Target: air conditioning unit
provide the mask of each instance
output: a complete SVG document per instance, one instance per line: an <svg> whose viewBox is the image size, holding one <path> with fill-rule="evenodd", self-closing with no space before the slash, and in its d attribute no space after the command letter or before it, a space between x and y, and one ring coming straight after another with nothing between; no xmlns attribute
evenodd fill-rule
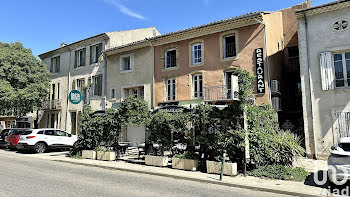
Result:
<svg viewBox="0 0 350 197"><path fill-rule="evenodd" d="M232 100L239 100L239 91L238 76L232 75L231 78L231 86Z"/></svg>
<svg viewBox="0 0 350 197"><path fill-rule="evenodd" d="M281 111L281 99L278 97L272 97L271 99L273 108L274 108L278 111Z"/></svg>
<svg viewBox="0 0 350 197"><path fill-rule="evenodd" d="M278 80L271 80L271 93L280 93L280 84Z"/></svg>

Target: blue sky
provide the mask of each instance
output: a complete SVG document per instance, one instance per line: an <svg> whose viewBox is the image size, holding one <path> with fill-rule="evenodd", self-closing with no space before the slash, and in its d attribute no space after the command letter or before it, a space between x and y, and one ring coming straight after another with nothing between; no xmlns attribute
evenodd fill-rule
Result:
<svg viewBox="0 0 350 197"><path fill-rule="evenodd" d="M148 27L155 26L162 34L227 18L257 11L273 11L288 7L302 2L302 0L246 0L242 1L234 0L126 0L33 0L29 1L25 0L9 0L1 2L0 11L0 42L12 42L19 41L23 43L25 47L32 49L35 56L53 49L58 48L60 43L71 43L100 33L114 31ZM330 0L312 0L312 6L330 2Z"/></svg>

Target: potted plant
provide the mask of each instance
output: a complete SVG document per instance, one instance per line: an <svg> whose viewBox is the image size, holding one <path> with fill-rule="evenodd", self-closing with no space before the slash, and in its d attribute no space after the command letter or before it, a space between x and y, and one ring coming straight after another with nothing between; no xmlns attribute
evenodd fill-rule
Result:
<svg viewBox="0 0 350 197"><path fill-rule="evenodd" d="M218 161L219 159L215 161L206 160L207 173L217 174L220 174L221 172L222 160L220 161ZM223 174L225 175L232 176L236 176L237 174L237 163L233 163L230 161L225 161L224 165L224 169Z"/></svg>
<svg viewBox="0 0 350 197"><path fill-rule="evenodd" d="M187 152L183 154L178 154L173 156L175 157L172 157L172 168L177 169L188 170L192 171L196 171L198 167L199 156L194 154L192 154L188 152Z"/></svg>
<svg viewBox="0 0 350 197"><path fill-rule="evenodd" d="M115 151L112 150L108 148L100 146L100 147L97 148L97 152L96 157L98 160L113 161L115 160L116 156Z"/></svg>
<svg viewBox="0 0 350 197"><path fill-rule="evenodd" d="M82 150L82 157L85 159L91 159L96 160L96 151L94 150Z"/></svg>
<svg viewBox="0 0 350 197"><path fill-rule="evenodd" d="M154 155L145 155L145 163L146 165L157 166L163 167L168 166L169 159L168 156L164 156L164 151L162 151L162 145L157 144L153 144ZM160 150L161 154L160 156L157 156L157 150Z"/></svg>

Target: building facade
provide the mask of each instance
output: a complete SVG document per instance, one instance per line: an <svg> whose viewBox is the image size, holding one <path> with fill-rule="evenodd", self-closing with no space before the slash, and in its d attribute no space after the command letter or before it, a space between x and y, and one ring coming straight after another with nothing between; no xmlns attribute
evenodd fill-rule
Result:
<svg viewBox="0 0 350 197"><path fill-rule="evenodd" d="M305 3L276 12L257 12L227 19L159 36L152 39L154 47L155 63L155 106L178 105L187 106L198 103L226 104L231 103L236 99L231 86L234 83L232 73L235 69L240 68L249 71L255 78L255 104L271 104L281 111L281 98L280 85L284 61L284 51L293 40L297 46L297 26L293 27L296 22L294 10L307 7L309 3Z"/></svg>
<svg viewBox="0 0 350 197"><path fill-rule="evenodd" d="M299 38L300 67L302 94L302 102L303 106L306 150L309 156L319 159L324 159L330 154L330 147L336 143L339 137L345 137L349 136L350 130L350 42L350 29L349 25L350 19L350 1L345 0L297 11L299 31L298 29Z"/></svg>
<svg viewBox="0 0 350 197"><path fill-rule="evenodd" d="M84 104L89 104L94 111L100 110L104 110L106 106L107 61L101 54L102 51L108 49L157 35L158 31L153 27L149 28L124 31L120 31L103 33L68 45L62 44L60 48L38 55L48 67L52 74L52 80L50 84L50 93L49 98L45 101L37 118L39 128L59 128L65 130L69 133L76 134L78 126L78 118ZM78 90L84 99L81 103L75 104L69 101L69 95L72 90Z"/></svg>

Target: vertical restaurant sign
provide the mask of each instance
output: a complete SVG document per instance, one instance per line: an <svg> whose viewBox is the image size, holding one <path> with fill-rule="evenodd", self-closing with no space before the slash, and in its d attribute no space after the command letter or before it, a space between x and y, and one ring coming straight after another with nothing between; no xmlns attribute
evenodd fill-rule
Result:
<svg viewBox="0 0 350 197"><path fill-rule="evenodd" d="M265 92L265 87L264 70L264 65L263 52L263 48L259 48L255 49L256 62L256 66L257 84L257 93L260 94L264 94Z"/></svg>

